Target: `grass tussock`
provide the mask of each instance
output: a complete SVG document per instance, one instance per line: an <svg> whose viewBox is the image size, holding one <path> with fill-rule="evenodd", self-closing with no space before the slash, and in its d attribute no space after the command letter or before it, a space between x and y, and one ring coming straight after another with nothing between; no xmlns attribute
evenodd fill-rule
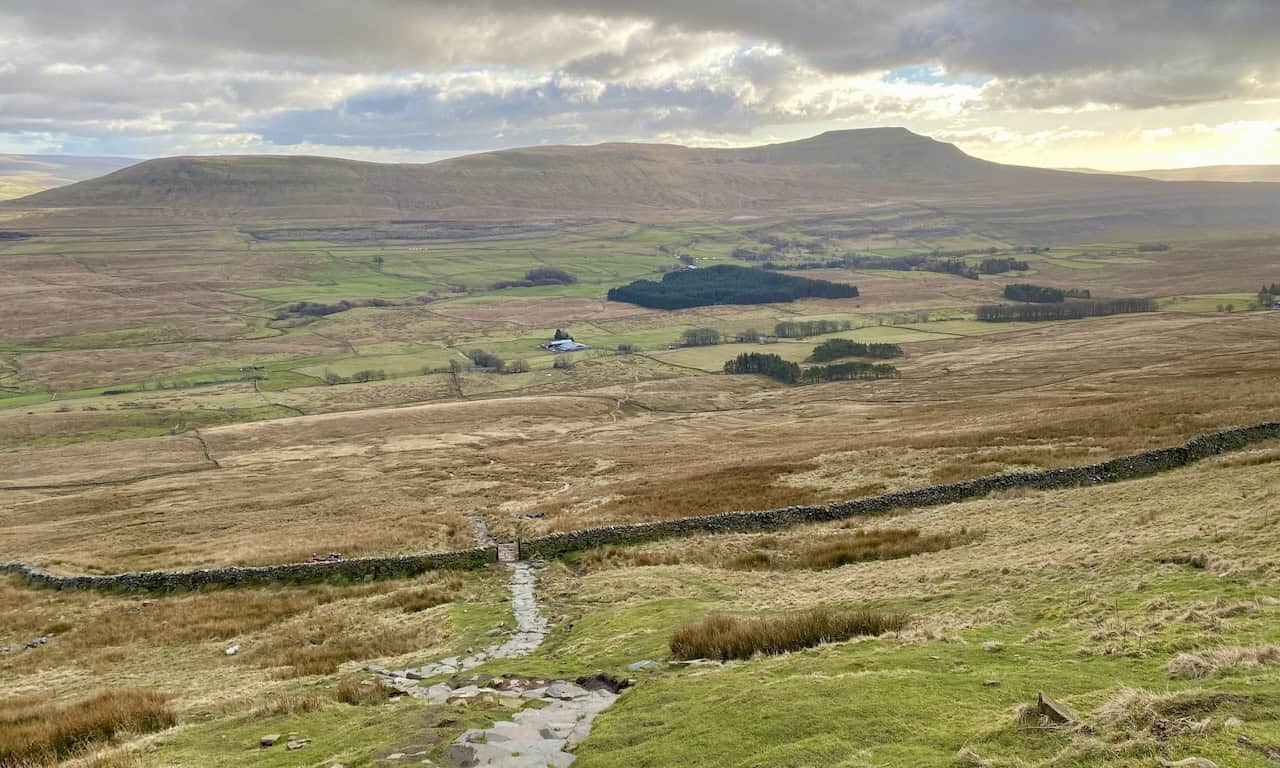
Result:
<svg viewBox="0 0 1280 768"><path fill-rule="evenodd" d="M875 636L903 629L909 621L905 615L868 609L844 610L818 606L809 610L772 618L751 619L719 614L711 614L696 622L678 628L670 638L669 645L673 656L682 659L708 658L721 660L748 659L757 654L776 655L861 636Z"/></svg>
<svg viewBox="0 0 1280 768"><path fill-rule="evenodd" d="M1178 654L1168 665L1169 672L1176 676L1196 679L1208 677L1226 671L1280 665L1280 645L1261 645L1259 646L1237 646L1217 648L1199 652Z"/></svg>
<svg viewBox="0 0 1280 768"><path fill-rule="evenodd" d="M462 578L454 573L442 578L441 582L394 592L387 599L388 603L397 607L407 613L414 613L452 602L456 599L463 585Z"/></svg>
<svg viewBox="0 0 1280 768"><path fill-rule="evenodd" d="M110 743L120 735L149 733L172 727L176 722L176 716L168 703L168 697L160 692L135 689L123 689L103 692L71 704L55 705L30 699L13 699L0 702L0 768L25 768L50 765L86 753Z"/></svg>
<svg viewBox="0 0 1280 768"><path fill-rule="evenodd" d="M335 694L338 701L351 705L362 706L373 706L382 704L388 701L391 695L391 690L371 679L354 676L348 676L341 679L338 683Z"/></svg>
<svg viewBox="0 0 1280 768"><path fill-rule="evenodd" d="M253 713L258 716L276 716L302 714L320 710L330 701L315 691L299 691L301 692L278 693L270 695L258 703L253 709Z"/></svg>
<svg viewBox="0 0 1280 768"><path fill-rule="evenodd" d="M429 624L387 625L381 624L369 625L361 621L359 616L334 615L309 621L294 622L280 629L243 655L246 662L274 670L275 676L282 679L334 673L346 662L401 654L430 645L439 639L439 629Z"/></svg>
<svg viewBox="0 0 1280 768"><path fill-rule="evenodd" d="M855 563L896 559L943 550L972 542L979 538L979 533L963 528L927 534L916 528L879 528L844 531L815 544L801 538L783 538L773 535L753 537L746 542L747 549L738 543L669 549L649 549L632 546L607 545L589 550L571 560L573 571L582 574L618 568L672 565L698 565L744 571L824 570Z"/></svg>
<svg viewBox="0 0 1280 768"><path fill-rule="evenodd" d="M939 551L972 542L977 536L965 528L954 531L931 534L923 534L918 528L876 528L857 531L848 536L822 543L801 553L798 559L798 567L813 570L828 569L861 562L898 559L915 555Z"/></svg>

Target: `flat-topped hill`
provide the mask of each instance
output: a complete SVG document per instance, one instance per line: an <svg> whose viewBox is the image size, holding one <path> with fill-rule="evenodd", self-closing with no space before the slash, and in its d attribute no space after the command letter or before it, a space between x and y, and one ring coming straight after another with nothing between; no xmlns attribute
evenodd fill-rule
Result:
<svg viewBox="0 0 1280 768"><path fill-rule="evenodd" d="M1170 182L1120 175L1079 173L999 164L970 156L956 147L897 127L829 132L803 140L747 148L713 149L669 145L614 143L591 146L550 146L486 152L427 164L382 164L321 157L277 156L174 157L147 161L98 178L42 192L2 205L40 211L71 209L77 223L105 216L169 220L300 221L494 220L523 221L604 218L662 219L832 212L866 213L891 210L926 216L958 216L1004 237L1062 239L1122 230L1127 232L1192 228L1195 233L1269 230L1280 217L1280 185Z"/></svg>

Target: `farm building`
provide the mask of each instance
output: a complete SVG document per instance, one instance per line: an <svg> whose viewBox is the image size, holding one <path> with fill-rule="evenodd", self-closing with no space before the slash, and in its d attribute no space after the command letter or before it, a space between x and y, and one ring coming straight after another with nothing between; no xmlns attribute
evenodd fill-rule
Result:
<svg viewBox="0 0 1280 768"><path fill-rule="evenodd" d="M580 351L590 349L588 345L581 344L571 339L562 339L547 342L541 345L545 349L557 352L569 352Z"/></svg>

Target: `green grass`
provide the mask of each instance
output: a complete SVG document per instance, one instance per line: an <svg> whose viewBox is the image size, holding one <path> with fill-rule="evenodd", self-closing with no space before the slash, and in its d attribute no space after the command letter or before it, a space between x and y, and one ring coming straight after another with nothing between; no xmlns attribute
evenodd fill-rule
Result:
<svg viewBox="0 0 1280 768"><path fill-rule="evenodd" d="M1194 684L1172 678L1164 668L1174 649L1192 638L1189 627L1172 627L1152 634L1145 655L1080 653L1090 642L1093 623L1063 624L1071 616L1114 613L1136 623L1142 619L1141 603L1155 594L1173 594L1182 600L1244 599L1257 594L1247 587L1228 588L1211 575L1189 574L1151 584L1139 595L1114 584L1090 597L1086 606L1068 591L1044 590L1018 596L979 592L955 595L927 608L932 611L1000 604L1014 611L1008 619L957 633L953 642L910 643L885 638L829 646L697 672L669 672L645 677L641 685L599 718L590 738L582 745L578 764L591 768L609 766L955 766L957 750L967 745L985 758L1043 760L1063 752L1060 765L1075 768L1101 764L1084 752L1072 758L1070 735L1015 727L1012 711L1045 690L1086 718L1122 684L1158 691L1199 688L1239 690L1239 680ZM632 632L647 638L685 611L655 612L648 602L612 619L612 626L593 623L583 628L601 645L628 645L639 657L654 658L652 644L632 641ZM1263 672L1247 690L1265 698L1234 708L1249 724L1250 737L1274 744L1280 737L1280 680ZM1231 733L1220 731L1208 736L1173 740L1174 754L1203 754L1223 765L1263 767L1267 759L1237 746ZM1231 634L1244 642L1269 635L1266 616L1240 621ZM1149 752L1108 760L1108 766L1150 766ZM1027 633L1044 626L1054 630L1050 639L1022 642ZM563 644L595 661L585 640ZM906 600L888 608L925 609ZM999 651L984 648L988 641L1004 644ZM1214 713L1219 722L1232 712Z"/></svg>

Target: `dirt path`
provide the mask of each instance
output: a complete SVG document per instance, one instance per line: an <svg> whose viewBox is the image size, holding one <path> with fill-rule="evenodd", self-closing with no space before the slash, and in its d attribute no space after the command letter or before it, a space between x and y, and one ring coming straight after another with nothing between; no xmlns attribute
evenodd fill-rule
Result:
<svg viewBox="0 0 1280 768"><path fill-rule="evenodd" d="M443 675L456 675L491 660L517 658L530 654L540 646L550 629L547 620L541 614L536 595L536 566L526 560L509 564L512 573L509 585L516 628L506 641L467 657L450 657L418 668L392 671L375 665L368 668L382 679L382 684L415 698L425 698L440 704L463 702L483 695L496 696L515 712L511 720L497 722L488 728L467 730L449 746L449 759L460 768L491 766L498 768L541 768L569 766L576 758L569 750L589 734L593 718L616 700L620 693L610 685L580 685L570 681L506 678L497 686L443 682L423 688L419 681ZM483 521L473 519L478 538ZM524 706L534 700L544 703L538 708Z"/></svg>

